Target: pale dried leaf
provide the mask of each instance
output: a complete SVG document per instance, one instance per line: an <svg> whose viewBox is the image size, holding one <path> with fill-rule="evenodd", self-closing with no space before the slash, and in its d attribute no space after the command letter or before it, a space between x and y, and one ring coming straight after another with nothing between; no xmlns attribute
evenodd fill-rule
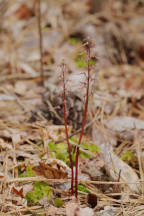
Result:
<svg viewBox="0 0 144 216"><path fill-rule="evenodd" d="M139 179L135 171L127 164L114 154L112 146L110 143L111 143L111 137L108 137L108 140L104 139L105 134L100 132L99 131L99 136L103 137L100 139L104 141L98 144L100 149L101 155L103 156L105 164L105 168L107 172L111 177L113 179L117 181L119 177L119 173L120 175L120 181L131 182L138 182L139 180ZM140 188L140 186L136 184L130 184L129 183L128 188L133 191L138 192ZM93 135L93 139L96 143L97 137L97 131L93 127L92 137ZM96 133L94 132L96 131Z"/></svg>
<svg viewBox="0 0 144 216"><path fill-rule="evenodd" d="M52 206L48 207L48 209L46 211L46 216L53 216L51 215L55 216L57 214L58 208L55 207L51 205Z"/></svg>
<svg viewBox="0 0 144 216"><path fill-rule="evenodd" d="M0 174L0 179L4 178L4 175L1 171Z"/></svg>
<svg viewBox="0 0 144 216"><path fill-rule="evenodd" d="M17 134L12 134L12 142L15 146L17 144L21 141L21 137L19 133L15 133Z"/></svg>
<svg viewBox="0 0 144 216"><path fill-rule="evenodd" d="M94 216L94 213L92 209L88 207L84 208L80 208L80 205L79 207L78 203L69 202L66 206L66 216Z"/></svg>
<svg viewBox="0 0 144 216"><path fill-rule="evenodd" d="M23 96L26 94L27 90L27 86L25 82L21 81L17 81L15 85L15 93L16 93Z"/></svg>
<svg viewBox="0 0 144 216"><path fill-rule="evenodd" d="M4 94L0 94L0 101L6 101L10 100L14 100L16 99L12 96L11 96Z"/></svg>
<svg viewBox="0 0 144 216"><path fill-rule="evenodd" d="M35 77L37 74L35 70L29 65L23 62L20 62L19 65L19 67L27 73Z"/></svg>
<svg viewBox="0 0 144 216"><path fill-rule="evenodd" d="M100 212L96 213L96 215L94 216L113 216L117 215L117 209L111 206L105 206L103 211L102 209Z"/></svg>
<svg viewBox="0 0 144 216"><path fill-rule="evenodd" d="M97 157L89 160L85 162L83 162L83 165L81 169L81 172L88 174L91 178L93 180L101 180L103 175L103 172L101 170L104 166L104 161L102 157L98 156Z"/></svg>
<svg viewBox="0 0 144 216"><path fill-rule="evenodd" d="M125 116L119 116L121 117L116 117L112 118L109 120L105 122L105 125L109 128L115 131L121 132L131 130L137 129L140 130L144 130L144 121L142 120L137 119L137 118Z"/></svg>

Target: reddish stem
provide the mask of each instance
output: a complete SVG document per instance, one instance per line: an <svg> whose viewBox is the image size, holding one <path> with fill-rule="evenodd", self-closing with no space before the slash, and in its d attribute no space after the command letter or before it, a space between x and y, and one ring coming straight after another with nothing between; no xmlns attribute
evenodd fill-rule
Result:
<svg viewBox="0 0 144 216"><path fill-rule="evenodd" d="M66 101L66 94L65 79L65 66L63 63L62 67L63 67L62 73L63 77L63 93L64 109L64 121L65 129L66 137L68 148L69 157L71 170L71 176L72 174L71 181L71 193L73 196L73 184L74 180L73 165L72 156L70 143L69 143L68 128L67 123L67 119L66 112L67 114Z"/></svg>
<svg viewBox="0 0 144 216"><path fill-rule="evenodd" d="M90 66L89 62L90 58L90 49L88 46L87 50L88 62L88 70L87 79L86 94L85 107L83 117L82 125L79 139L78 144L79 146L80 144L83 136L84 130L85 125L86 123L87 115L88 105L89 95L89 91L90 75ZM76 160L76 164L75 179L75 196L77 199L78 193L78 167L79 151L79 147L77 147Z"/></svg>

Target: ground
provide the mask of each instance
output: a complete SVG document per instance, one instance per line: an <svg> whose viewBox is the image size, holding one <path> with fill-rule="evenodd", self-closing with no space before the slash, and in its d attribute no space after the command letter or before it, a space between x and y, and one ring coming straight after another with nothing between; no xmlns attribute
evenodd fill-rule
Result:
<svg viewBox="0 0 144 216"><path fill-rule="evenodd" d="M144 0L115 0L102 1L96 0L37 0L13 0L9 1L0 0L0 139L0 211L3 216L31 215L38 216L58 215L77 216L85 215L108 216L122 215L139 216L144 215L144 189L143 184L144 178L143 147L144 131L144 16ZM66 138L64 113L63 82L63 72L65 74L66 112L69 140L72 150L72 157L75 173L75 165L76 149L78 145L84 112L86 97L88 69L90 72L89 105L83 138L80 144L78 187L78 199L71 195L70 187L71 179L70 163ZM65 65L65 70L63 71L63 64Z"/></svg>

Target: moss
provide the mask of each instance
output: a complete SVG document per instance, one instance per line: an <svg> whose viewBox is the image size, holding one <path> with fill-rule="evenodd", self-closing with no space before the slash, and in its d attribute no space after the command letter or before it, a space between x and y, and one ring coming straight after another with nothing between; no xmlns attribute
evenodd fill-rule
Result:
<svg viewBox="0 0 144 216"><path fill-rule="evenodd" d="M40 181L36 182L35 181L33 191L27 193L25 197L25 198L27 201L29 206L31 206L37 204L39 200L43 198L45 195L49 201L50 200L52 199L52 195L53 193L52 189L48 184L44 182L38 182Z"/></svg>
<svg viewBox="0 0 144 216"><path fill-rule="evenodd" d="M86 60L84 59L86 59L86 55L84 54L78 54L75 59L75 61L77 65L79 68L84 67L86 67L88 64ZM89 61L89 65L92 66L94 66L96 63L96 59L95 58L91 58Z"/></svg>
<svg viewBox="0 0 144 216"><path fill-rule="evenodd" d="M85 143L81 143L81 146L85 149L86 149L92 153L94 153L98 154L99 152L99 147L97 145L93 144ZM91 158L91 156L87 153L80 150L80 154L83 159L87 158ZM78 140L76 138L72 137L70 139L77 144L78 144Z"/></svg>
<svg viewBox="0 0 144 216"><path fill-rule="evenodd" d="M54 205L58 208L60 208L64 206L64 202L59 198L55 198L57 199L54 199Z"/></svg>
<svg viewBox="0 0 144 216"><path fill-rule="evenodd" d="M121 159L130 165L133 165L131 166L135 167L136 158L132 152L127 151L127 152L124 153L121 157Z"/></svg>
<svg viewBox="0 0 144 216"><path fill-rule="evenodd" d="M84 54L78 54L75 59L75 61L77 65L77 67L81 68L82 67L86 67L87 66L87 62L85 61L86 55Z"/></svg>
<svg viewBox="0 0 144 216"><path fill-rule="evenodd" d="M78 184L78 191L86 193L88 193L88 192L87 188L83 185L82 184Z"/></svg>
<svg viewBox="0 0 144 216"><path fill-rule="evenodd" d="M67 164L69 164L69 157L67 149L67 145L66 143L62 143L56 144L54 142L50 142L49 141L48 146L51 151L53 151L54 155L52 156L54 156L58 159L63 161Z"/></svg>
<svg viewBox="0 0 144 216"><path fill-rule="evenodd" d="M32 169L33 167L33 165L31 165L27 167L25 172L24 173L20 170L22 169L19 169L19 177L34 177L35 175Z"/></svg>
<svg viewBox="0 0 144 216"><path fill-rule="evenodd" d="M78 38L74 37L70 37L69 39L69 43L72 45L76 45L80 40Z"/></svg>

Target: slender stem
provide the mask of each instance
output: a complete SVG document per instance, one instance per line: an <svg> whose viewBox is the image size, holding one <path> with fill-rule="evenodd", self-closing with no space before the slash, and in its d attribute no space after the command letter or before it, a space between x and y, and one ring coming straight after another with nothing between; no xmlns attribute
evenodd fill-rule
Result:
<svg viewBox="0 0 144 216"><path fill-rule="evenodd" d="M66 93L65 78L65 66L64 63L62 67L63 67L62 73L63 77L63 93L64 109L64 121L65 129L66 137L68 148L69 157L71 170L71 176L72 174L71 181L71 192L73 196L73 184L74 180L73 165L72 156L70 143L69 142L69 137L68 132L67 119L66 112L67 114L66 101Z"/></svg>
<svg viewBox="0 0 144 216"><path fill-rule="evenodd" d="M44 77L43 62L43 43L42 38L41 23L41 3L40 5L41 1L42 0L38 0L38 17L37 15L38 21L38 26L39 40L39 44L40 58L40 71L42 82L43 87L44 85Z"/></svg>
<svg viewBox="0 0 144 216"><path fill-rule="evenodd" d="M87 50L88 60L88 70L87 79L86 94L85 107L83 117L82 125L79 139L78 144L79 146L81 143L81 142L83 135L86 122L87 115L88 105L89 95L89 91L90 75L90 66L89 62L90 58L90 49L88 46ZM78 167L79 151L79 147L77 147L76 160L76 164L75 179L75 196L77 199L78 193Z"/></svg>

